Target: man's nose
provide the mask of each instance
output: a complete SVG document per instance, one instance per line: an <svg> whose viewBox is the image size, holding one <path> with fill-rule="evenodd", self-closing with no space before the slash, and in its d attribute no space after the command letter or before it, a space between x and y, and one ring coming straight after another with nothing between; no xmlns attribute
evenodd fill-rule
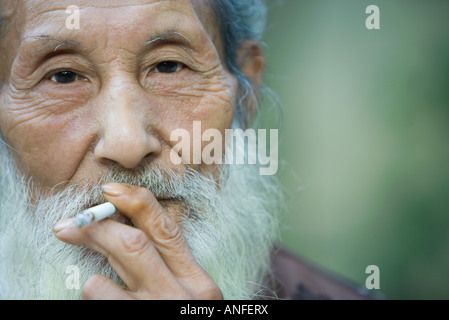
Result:
<svg viewBox="0 0 449 320"><path fill-rule="evenodd" d="M94 150L94 154L97 160L101 162L113 161L128 169L134 168L142 162L147 156L160 154L161 146L159 140L150 132L149 117L147 103L139 86L135 87L128 85L121 86L113 86L108 90L107 95L103 101L101 109L101 127L100 138Z"/></svg>

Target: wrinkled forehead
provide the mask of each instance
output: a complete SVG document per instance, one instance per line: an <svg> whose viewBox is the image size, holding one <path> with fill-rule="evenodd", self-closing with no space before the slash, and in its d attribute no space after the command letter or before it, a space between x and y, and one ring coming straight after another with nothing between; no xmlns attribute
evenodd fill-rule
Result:
<svg viewBox="0 0 449 320"><path fill-rule="evenodd" d="M22 35L22 41L44 35L56 35L60 38L69 38L73 37L119 39L131 43L133 38L143 37L141 40L155 34L176 33L181 35L188 34L190 38L201 38L206 35L215 43L217 39L218 32L213 13L208 1L198 0L97 0L93 1L75 0L58 1L38 0L23 0L19 10L23 20Z"/></svg>
<svg viewBox="0 0 449 320"><path fill-rule="evenodd" d="M42 22L42 19L64 15L66 11L74 6L80 9L81 15L85 14L89 16L95 15L100 20L104 23L106 19L114 19L108 23L117 22L115 19L120 15L124 18L131 13L138 14L134 18L150 13L155 15L162 14L167 11L176 12L181 12L187 15L194 16L198 8L206 8L210 7L207 0L93 0L86 1L84 0L64 0L60 1L48 0L24 0L16 2L20 3L21 10L27 13L27 22L36 23Z"/></svg>

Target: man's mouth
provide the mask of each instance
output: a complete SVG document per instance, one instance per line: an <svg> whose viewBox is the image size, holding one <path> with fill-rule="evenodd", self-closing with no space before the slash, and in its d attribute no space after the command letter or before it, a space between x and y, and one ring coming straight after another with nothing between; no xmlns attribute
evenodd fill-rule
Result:
<svg viewBox="0 0 449 320"><path fill-rule="evenodd" d="M110 218L116 221L130 226L134 226L131 219L127 216L117 210L117 212L110 216ZM160 203L163 208L167 207L167 206L170 202L177 201L177 199L166 197L156 197L157 201ZM103 203L95 203L91 205L88 207L93 207L101 204Z"/></svg>
<svg viewBox="0 0 449 320"><path fill-rule="evenodd" d="M110 218L120 223L122 223L126 225L132 226L133 227L134 225L131 219L120 212L118 210L117 212L113 214Z"/></svg>

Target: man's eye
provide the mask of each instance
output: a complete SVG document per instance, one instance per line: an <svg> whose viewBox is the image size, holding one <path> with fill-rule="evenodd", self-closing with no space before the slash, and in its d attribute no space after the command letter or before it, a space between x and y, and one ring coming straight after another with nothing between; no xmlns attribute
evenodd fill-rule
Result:
<svg viewBox="0 0 449 320"><path fill-rule="evenodd" d="M70 71L63 71L55 74L50 78L51 81L62 84L67 84L72 83L78 80L79 78L78 74L75 73Z"/></svg>
<svg viewBox="0 0 449 320"><path fill-rule="evenodd" d="M177 62L171 61L165 61L160 63L156 66L156 70L160 73L174 73L181 70L183 66L182 64Z"/></svg>

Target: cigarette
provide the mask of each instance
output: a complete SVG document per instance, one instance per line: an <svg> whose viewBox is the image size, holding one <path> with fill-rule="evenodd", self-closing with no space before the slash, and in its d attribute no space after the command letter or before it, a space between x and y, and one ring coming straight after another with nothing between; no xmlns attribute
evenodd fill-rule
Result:
<svg viewBox="0 0 449 320"><path fill-rule="evenodd" d="M109 202L104 203L85 210L81 213L76 216L74 220L74 224L78 227L82 227L90 224L95 221L99 221L104 219L114 214L116 210L115 206Z"/></svg>

